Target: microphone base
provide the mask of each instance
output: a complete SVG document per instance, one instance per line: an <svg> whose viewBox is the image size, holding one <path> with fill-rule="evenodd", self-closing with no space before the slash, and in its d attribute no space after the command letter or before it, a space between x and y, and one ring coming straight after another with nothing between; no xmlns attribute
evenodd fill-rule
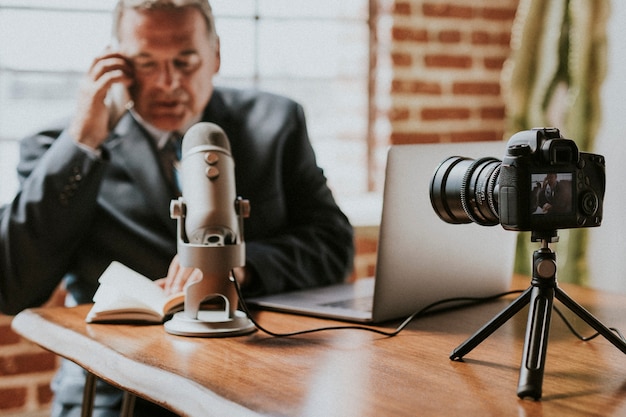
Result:
<svg viewBox="0 0 626 417"><path fill-rule="evenodd" d="M246 314L236 309L234 317L225 317L224 311L199 311L197 320L186 315L184 311L176 313L173 318L164 324L165 330L169 333L174 335L194 337L227 337L245 335L257 330Z"/></svg>

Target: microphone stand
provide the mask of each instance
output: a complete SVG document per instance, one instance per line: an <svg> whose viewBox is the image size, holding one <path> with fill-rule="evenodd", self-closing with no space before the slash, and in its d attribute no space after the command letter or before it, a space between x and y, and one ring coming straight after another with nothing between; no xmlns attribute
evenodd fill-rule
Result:
<svg viewBox="0 0 626 417"><path fill-rule="evenodd" d="M233 269L245 265L245 246L242 233L234 243L219 245L194 244L187 242L185 236L185 212L186 206L183 197L181 197L171 203L171 216L178 219L177 229L178 237L178 252L181 266L199 268L203 274L201 280L187 285L185 291L184 311L176 313L171 320L167 321L164 326L168 333L182 336L215 337L237 336L249 333L255 330L255 326L245 313L237 309L239 298L235 287L230 278ZM238 198L235 203L239 224L239 230L243 231L243 218L248 217L250 209L248 200ZM202 309L202 304L206 301L215 299L223 303L223 309Z"/></svg>
<svg viewBox="0 0 626 417"><path fill-rule="evenodd" d="M531 286L507 307L452 352L450 360L460 361L467 354L524 307L529 304L528 317L517 392L518 397L539 400L542 395L542 387L550 324L554 297L568 308L624 353L626 353L626 342L619 337L559 288L556 279L557 266L555 253L549 248L549 243L558 242L557 231L533 232L531 238L533 242L542 241L542 247L533 253L533 272Z"/></svg>

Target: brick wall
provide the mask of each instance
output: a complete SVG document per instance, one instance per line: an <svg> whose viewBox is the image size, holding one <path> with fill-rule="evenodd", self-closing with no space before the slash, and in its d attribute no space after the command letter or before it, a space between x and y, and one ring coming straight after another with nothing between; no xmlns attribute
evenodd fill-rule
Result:
<svg viewBox="0 0 626 417"><path fill-rule="evenodd" d="M503 139L505 110L501 93L500 76L503 64L509 53L510 32L518 0L477 0L473 2L461 0L391 0L388 12L392 17L388 44L383 44L383 48L390 57L391 75L388 117L390 124L389 138L380 145L430 142L449 142ZM50 402L49 382L59 362L54 356L21 339L10 330L10 318L0 315L0 414L45 412ZM354 278L374 274L377 231L362 227L357 233L357 253Z"/></svg>
<svg viewBox="0 0 626 417"><path fill-rule="evenodd" d="M390 118L391 126L391 142L396 144L432 142L452 142L503 139L505 109L501 94L500 75L503 64L509 53L510 33L517 6L519 0L480 0L472 2L461 0L396 0L392 6L393 20L391 32L391 62L392 68Z"/></svg>
<svg viewBox="0 0 626 417"><path fill-rule="evenodd" d="M389 62L391 75L388 88L389 98L380 102L387 103L386 117L389 122L389 137L381 140L380 151L376 153L376 187L381 190L384 177L385 149L388 143L397 144L503 140L505 132L505 108L500 81L503 65L510 52L511 29L519 0L479 0L472 2L461 0L389 0L381 15L391 17L388 34L379 35L382 53L388 55L379 58L378 62ZM375 268L377 241L375 232L361 233L357 229L357 256L355 262L355 277L372 275Z"/></svg>
<svg viewBox="0 0 626 417"><path fill-rule="evenodd" d="M20 337L11 330L12 317L0 314L0 415L27 417L43 416L48 415L52 396L50 388L50 382L59 365L59 360L57 356ZM58 290L46 305L58 305L62 303L62 292Z"/></svg>

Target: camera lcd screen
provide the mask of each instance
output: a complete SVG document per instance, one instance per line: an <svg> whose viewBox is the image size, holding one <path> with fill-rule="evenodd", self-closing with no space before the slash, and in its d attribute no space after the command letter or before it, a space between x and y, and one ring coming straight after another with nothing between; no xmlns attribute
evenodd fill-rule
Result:
<svg viewBox="0 0 626 417"><path fill-rule="evenodd" d="M573 192L572 187L573 185L571 172L565 173L547 172L549 173L535 173L531 174L531 213L542 215L552 214L559 215L567 215L573 213L573 201L572 203Z"/></svg>

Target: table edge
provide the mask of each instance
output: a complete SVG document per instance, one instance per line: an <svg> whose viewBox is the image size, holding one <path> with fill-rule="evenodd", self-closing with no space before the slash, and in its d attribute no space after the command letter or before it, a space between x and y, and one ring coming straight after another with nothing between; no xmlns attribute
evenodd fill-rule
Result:
<svg viewBox="0 0 626 417"><path fill-rule="evenodd" d="M202 415L219 417L240 416L257 416L261 415L243 406L225 398L189 379L179 375L135 361L82 334L46 320L34 310L28 309L21 312L12 319L11 327L15 332L45 349L78 364L89 372L119 388L152 401L177 413L192 416ZM168 378L167 388L162 384L145 384L145 381L158 381ZM42 328L42 325L51 330L45 332L28 330ZM94 361L89 353L98 351L98 360ZM68 344L67 340L77 340L77 343ZM175 402L171 398L180 398ZM127 372L131 367L133 372Z"/></svg>

